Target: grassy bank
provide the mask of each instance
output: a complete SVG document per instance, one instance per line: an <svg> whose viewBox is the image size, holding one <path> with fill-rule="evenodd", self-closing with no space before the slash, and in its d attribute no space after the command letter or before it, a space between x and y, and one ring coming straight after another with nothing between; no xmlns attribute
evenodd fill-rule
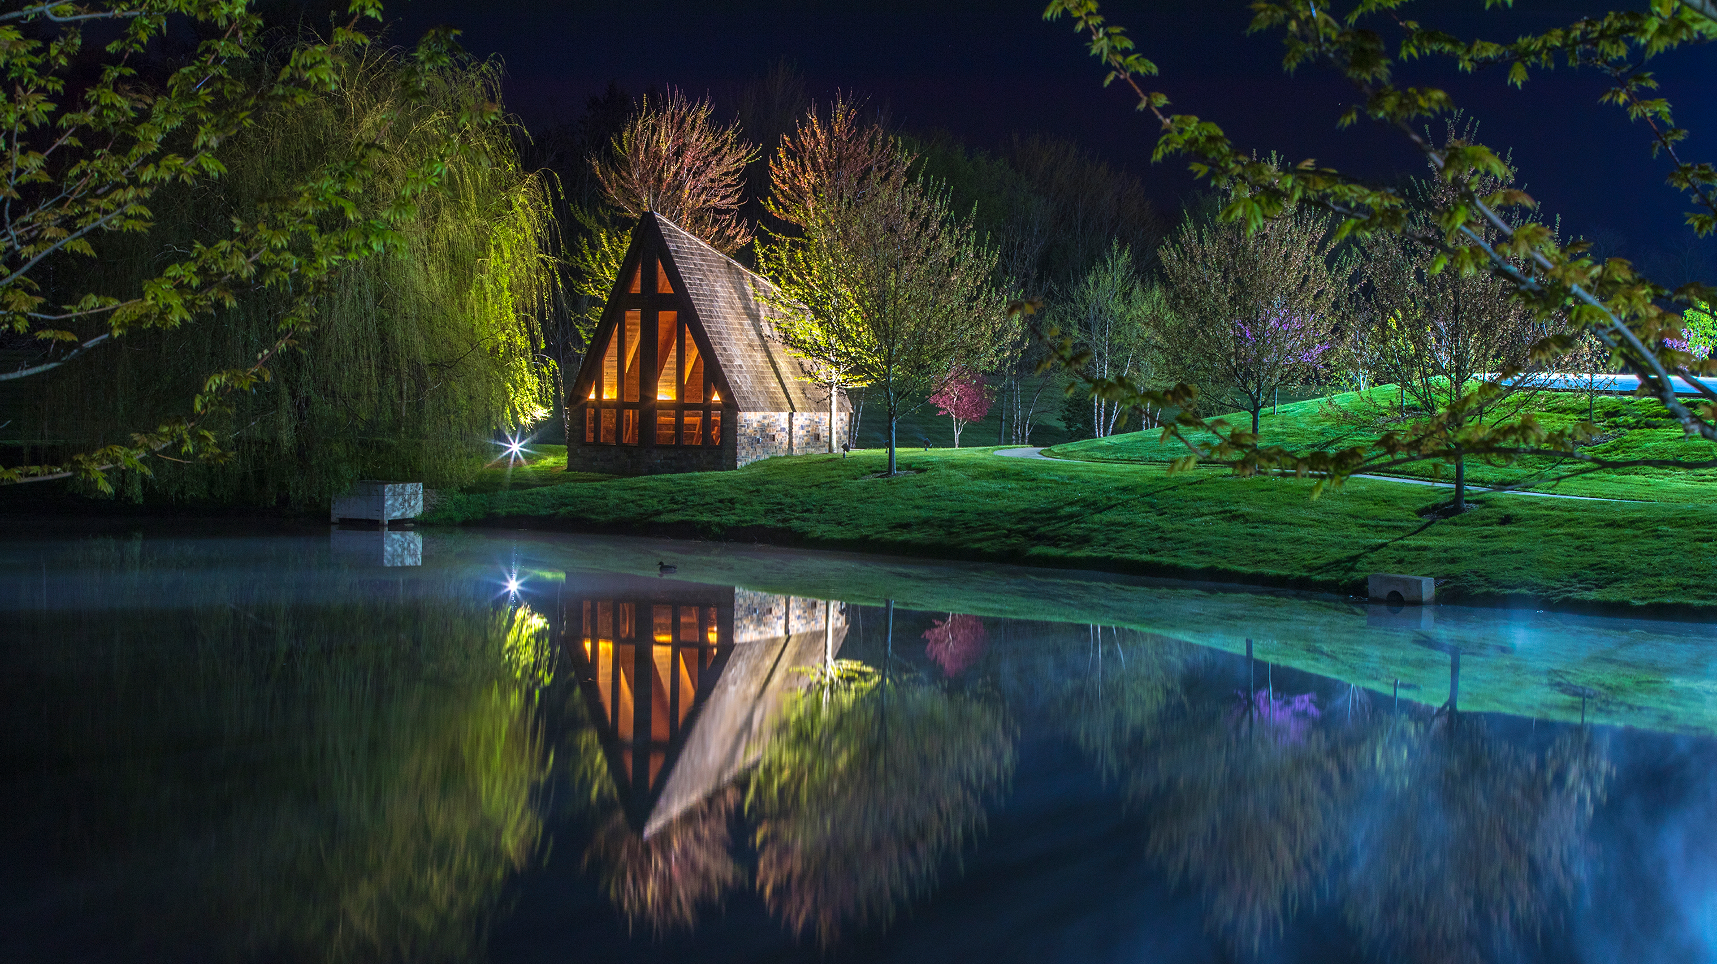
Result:
<svg viewBox="0 0 1717 964"><path fill-rule="evenodd" d="M1549 429L1566 428L1591 418L1599 431L1583 453L1616 460L1647 459L1705 460L1717 456L1717 445L1686 437L1658 400L1625 396L1597 396L1594 400L1579 392L1545 392L1532 405L1534 416ZM1651 468L1618 469L1564 479L1583 464L1567 459L1532 458L1499 465L1472 458L1467 461L1467 478L1472 485L1521 485L1530 490L1591 497L1679 503L1717 503L1717 470L1694 471ZM1266 410L1259 424L1264 443L1300 450L1349 446L1376 440L1385 428L1401 428L1394 385L1282 405L1276 413ZM1055 445L1048 454L1062 458L1121 463L1166 463L1187 453L1179 441L1158 442L1159 433L1149 431ZM1427 479L1434 477L1433 462L1393 469L1388 474ZM1248 415L1227 415L1230 424L1246 426ZM1442 481L1452 478L1452 465L1440 465Z"/></svg>
<svg viewBox="0 0 1717 964"><path fill-rule="evenodd" d="M1317 501L1310 499L1310 482L1235 478L1214 470L1169 475L1160 466L1011 459L983 450L902 452L908 475L882 479L883 453L773 459L733 472L590 481L524 490L449 495L425 521L573 530L655 533L1195 578L1353 593L1361 590L1368 572L1400 572L1438 576L1442 598L1482 602L1525 600L1560 605L1717 607L1717 589L1707 575L1717 564L1717 507L1556 500L1506 494L1478 496L1478 510L1438 522L1419 517L1442 493L1392 482L1357 480Z"/></svg>

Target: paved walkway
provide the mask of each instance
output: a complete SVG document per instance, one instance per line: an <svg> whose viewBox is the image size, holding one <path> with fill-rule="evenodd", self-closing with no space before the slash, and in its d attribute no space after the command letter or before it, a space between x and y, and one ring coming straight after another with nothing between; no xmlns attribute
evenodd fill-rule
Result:
<svg viewBox="0 0 1717 964"><path fill-rule="evenodd" d="M1597 497L1587 497L1571 495L1518 490L1497 490L1469 484L1466 488L1470 494L1494 493L1569 500L1623 502L1643 504L1643 500L1627 500ZM1350 478L1453 489L1453 483L1418 479L1366 474L1356 474ZM998 450L994 454L1004 457L1047 460L1062 462L1080 462L1073 459L1053 459L1042 454L1042 447L1022 447ZM1105 464L1127 464L1123 463L1100 463Z"/></svg>

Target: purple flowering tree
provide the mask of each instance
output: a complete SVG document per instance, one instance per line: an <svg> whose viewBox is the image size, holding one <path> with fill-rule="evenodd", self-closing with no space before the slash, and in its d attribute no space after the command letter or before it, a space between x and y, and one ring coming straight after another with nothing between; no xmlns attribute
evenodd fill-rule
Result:
<svg viewBox="0 0 1717 964"><path fill-rule="evenodd" d="M1227 356L1217 358L1218 373L1233 395L1238 395L1251 416L1252 432L1258 434L1262 409L1268 405L1282 385L1310 382L1322 371L1325 357L1333 347L1328 324L1319 319L1297 314L1279 302L1252 318L1233 320L1226 340Z"/></svg>
<svg viewBox="0 0 1717 964"><path fill-rule="evenodd" d="M1159 254L1175 318L1161 332L1165 359L1175 376L1198 386L1202 411L1206 401L1250 414L1252 435L1259 434L1261 413L1282 387L1316 380L1333 354L1335 321L1345 298L1350 267L1332 264L1330 233L1324 219L1309 211L1290 211L1248 234L1239 224L1187 222Z"/></svg>

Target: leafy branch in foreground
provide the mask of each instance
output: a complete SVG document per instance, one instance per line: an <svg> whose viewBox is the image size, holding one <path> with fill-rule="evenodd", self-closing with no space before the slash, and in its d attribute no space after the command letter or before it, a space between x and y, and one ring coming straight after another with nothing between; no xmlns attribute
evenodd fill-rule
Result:
<svg viewBox="0 0 1717 964"><path fill-rule="evenodd" d="M281 60L264 58L258 49L265 23L246 0L145 0L129 4L41 4L0 17L0 68L13 83L0 115L0 338L37 356L0 380L40 377L141 330L169 331L233 306L240 291L266 289L289 293L273 339L247 364L209 373L189 402L190 413L119 442L75 453L56 463L0 467L0 484L77 477L110 492L109 470L149 471L148 460L171 449L183 460L221 460L226 454L204 420L226 407L230 396L270 380L270 364L314 328L314 302L341 266L397 248L396 225L445 180L451 161L473 149L468 136L455 136L417 159L412 171L377 197L387 132L398 116L385 112L372 119L375 136L358 150L310 171L296 185L243 217L233 216L223 235L168 252L168 264L126 292L61 290L54 278L77 275L81 259L95 260L122 235L147 235L156 223L150 204L166 189L186 189L216 181L226 172L221 149L274 113L336 93L369 42L359 25L380 20L376 0L351 0L348 20L322 41L294 45ZM182 64L159 76L144 73L148 47L167 31L171 19L211 33ZM420 93L455 58L454 31L438 30L426 37L409 59ZM123 21L123 31L94 59L84 57L83 23ZM479 131L500 116L495 103L483 98L460 106L463 133ZM95 79L83 87L68 83L93 68Z"/></svg>
<svg viewBox="0 0 1717 964"><path fill-rule="evenodd" d="M1507 162L1484 144L1458 137L1436 144L1420 125L1456 112L1454 100L1439 88L1396 85L1392 73L1397 61L1432 55L1451 56L1462 70L1507 60L1510 83L1524 83L1529 65L1605 65L1618 80L1610 98L1641 118L1659 121L1656 149L1672 148L1685 134L1672 125L1668 101L1639 99L1652 80L1629 65L1679 47L1717 39L1717 9L1708 3L1653 0L1646 11L1613 13L1508 44L1465 43L1396 16L1407 0L1358 0L1343 17L1308 0L1254 2L1251 31L1282 30L1287 70L1318 63L1341 72L1363 97L1339 119L1344 126L1366 119L1395 128L1417 148L1445 188L1425 207L1386 187L1373 187L1309 159L1288 169L1238 150L1218 125L1197 116L1169 113L1169 95L1145 86L1159 69L1137 49L1124 28L1108 23L1095 0L1052 0L1045 19L1071 18L1093 54L1110 70L1104 83L1125 82L1161 128L1152 159L1188 155L1193 172L1230 195L1221 216L1254 231L1306 204L1337 215L1336 237L1399 233L1431 251L1430 272L1491 273L1542 320L1563 312L1571 324L1534 344L1528 360L1544 365L1577 349L1586 331L1599 337L1612 364L1640 376L1641 391L1661 401L1687 434L1717 443L1717 393L1702 378L1717 373L1717 363L1688 353L1680 317L1659 304L1670 298L1689 304L1711 297L1704 285L1687 284L1672 292L1644 277L1620 257L1595 262L1585 242L1562 243L1542 222L1508 217L1509 210L1536 206L1526 192L1493 183L1511 173ZM1575 451L1590 429L1547 431L1530 416L1491 425L1468 418L1494 400L1521 371L1511 366L1404 431L1386 433L1372 445L1299 453L1262 445L1256 434L1199 419L1193 385L1153 393L1122 379L1084 379L1087 389L1131 406L1181 409L1164 431L1188 444L1187 464L1202 459L1226 463L1239 472L1275 471L1324 475L1317 489L1355 472L1429 460L1450 461L1460 453L1498 456L1546 452L1618 467ZM1672 182L1708 205L1716 175L1672 152ZM1393 50L1369 23L1386 18L1402 35ZM1673 379L1679 375L1702 396L1690 406L1677 396ZM1203 446L1185 439L1180 429L1213 430L1219 441ZM1691 468L1717 466L1716 459L1650 463ZM1698 212L1689 221L1702 236L1717 224ZM1062 365L1078 361L1070 343L1053 353Z"/></svg>

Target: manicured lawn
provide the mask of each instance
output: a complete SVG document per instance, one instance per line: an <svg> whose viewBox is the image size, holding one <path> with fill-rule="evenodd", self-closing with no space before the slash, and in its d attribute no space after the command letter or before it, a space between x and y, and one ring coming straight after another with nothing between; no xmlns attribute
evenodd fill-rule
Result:
<svg viewBox="0 0 1717 964"><path fill-rule="evenodd" d="M1717 503L1717 470L1633 468L1558 479L1581 464L1567 460L1527 459L1510 464L1492 465L1469 458L1466 478L1475 486L1526 481L1528 489L1572 495L1677 503ZM1259 427L1265 442L1295 449L1352 445L1375 439L1381 432L1373 427L1374 412L1396 405L1396 388L1382 386L1363 393L1348 393L1281 406L1279 415L1266 411ZM1657 400L1629 397L1600 396L1595 399L1595 421L1600 432L1586 453L1614 459L1665 458L1701 460L1717 456L1717 445L1685 437ZM1179 442L1159 443L1157 432L1144 432L1056 445L1047 454L1061 458L1126 463L1163 463L1187 454ZM1556 392L1540 395L1537 418L1551 429L1586 420L1589 405L1585 394ZM1431 479L1432 463L1394 469L1388 474ZM1247 415L1228 415L1230 424L1247 425ZM1442 464L1442 481L1452 476L1452 466Z"/></svg>
<svg viewBox="0 0 1717 964"><path fill-rule="evenodd" d="M1434 523L1419 516L1444 496L1440 491L1385 481L1356 480L1314 502L1310 482L1290 479L1238 479L1210 469L1169 475L1161 466L1011 459L971 450L902 453L902 466L916 473L882 479L883 453L770 459L738 471L602 480L521 490L449 495L424 521L688 535L970 560L987 560L1359 592L1369 572L1400 572L1445 578L1440 598L1490 602L1512 598L1566 605L1658 603L1676 606L1717 607L1717 507L1540 499L1517 495L1478 495L1476 511Z"/></svg>
<svg viewBox="0 0 1717 964"><path fill-rule="evenodd" d="M562 445L533 445L529 446L523 465L504 458L487 464L479 472L477 477L462 490L471 493L491 493L535 488L577 482L597 481L610 478L603 474L566 471L566 447Z"/></svg>

